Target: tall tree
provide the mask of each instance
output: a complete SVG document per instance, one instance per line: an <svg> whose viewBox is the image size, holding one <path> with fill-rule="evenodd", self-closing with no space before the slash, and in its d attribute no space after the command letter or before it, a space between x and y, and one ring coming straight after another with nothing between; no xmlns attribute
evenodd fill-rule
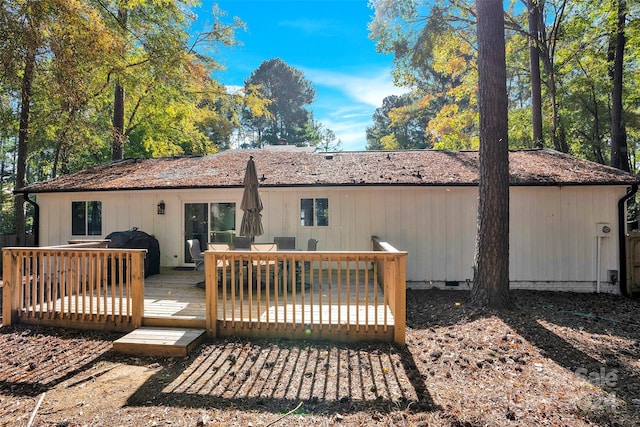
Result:
<svg viewBox="0 0 640 427"><path fill-rule="evenodd" d="M475 93L477 82L475 55L474 12L465 0L412 1L408 0L373 0L369 3L375 10L375 17L369 26L371 39L375 39L378 51L393 54L395 67L393 71L394 80L396 84L414 89L418 88L422 96L416 99L411 107L403 107L404 112L422 110L428 119L425 135L429 145L439 149L463 149L478 148L478 126ZM386 137L390 146L401 145L391 137ZM399 118L407 116L397 111L391 114Z"/></svg>
<svg viewBox="0 0 640 427"><path fill-rule="evenodd" d="M19 1L3 0L0 9L0 54L3 64L2 80L6 83L14 86L19 95L19 118L15 182L15 188L25 187L27 180L27 160L32 142L32 106L34 94L34 86L41 71L53 64L53 68L62 69L65 64L73 62L78 53L68 47L72 45L83 46L103 45L96 41L101 38L100 25L92 21L95 17L91 9L78 0L33 0ZM16 196L14 208L15 214L16 241L18 245L24 243L25 231L24 201L22 196ZM67 80L60 86L75 93L74 83Z"/></svg>
<svg viewBox="0 0 640 427"><path fill-rule="evenodd" d="M13 132L16 142L15 180L12 187L21 188L32 180L40 180L103 162L111 158L111 141L113 137L114 81L118 80L126 92L123 126L124 139L133 142L122 147L123 154L143 157L186 154L208 154L227 144L240 110L237 105L252 105L259 111L261 98L251 93L246 96L230 96L224 87L211 78L211 73L218 65L207 52L213 46L232 43L234 30L243 26L239 19L228 25L218 19L222 14L214 7L214 23L209 30L192 37L187 31L190 18L188 7L194 1L138 0L0 0L0 89L14 111L17 107L16 119L0 122L2 133ZM23 199L17 197L13 208L19 243L23 243L25 224ZM118 8L127 12L127 32L118 23Z"/></svg>
<svg viewBox="0 0 640 427"><path fill-rule="evenodd" d="M274 144L283 138L290 144L298 144L306 142L306 128L312 124L312 115L305 107L313 102L315 98L315 89L300 70L290 66L277 57L261 63L259 67L251 73L250 77L245 82L245 88L257 87L264 97L271 101L267 107L269 114L256 116L252 111L247 111L245 122L246 126L253 129L258 135L257 145Z"/></svg>
<svg viewBox="0 0 640 427"><path fill-rule="evenodd" d="M611 108L611 166L628 172L630 168L627 145L627 136L623 116L623 79L624 57L625 46L626 40L625 36L626 16L627 11L626 4L626 0L617 0L617 12L616 29L615 34L611 36L612 42L611 42L613 57L612 77Z"/></svg>
<svg viewBox="0 0 640 427"><path fill-rule="evenodd" d="M561 26L564 18L567 5L567 0L561 0L554 4L553 19L551 27L547 30L547 16L543 12L545 3L540 3L537 16L538 20L537 26L539 39L536 42L542 54L541 58L544 70L545 70L546 84L550 98L552 113L552 140L555 149L562 152L568 152L568 147L564 130L562 127L561 112L558 88L558 77L555 63L557 47L561 37Z"/></svg>
<svg viewBox="0 0 640 427"><path fill-rule="evenodd" d="M542 65L544 72L544 81L549 99L551 114L551 138L554 149L563 152L569 151L562 119L561 92L559 85L559 66L557 62L558 51L562 42L564 21L572 6L571 0L526 0L526 24L519 22L510 14L508 21L508 27L530 38L532 61L537 56ZM535 65L531 62L532 85L536 83L536 72ZM532 117L534 121L534 126L538 126L537 118L533 117L538 112L532 110ZM532 97L538 97L537 88L532 87ZM532 103L538 102L536 98L532 98ZM532 51L535 45L537 52ZM534 128L534 133L540 131ZM524 28L528 24L529 30Z"/></svg>
<svg viewBox="0 0 640 427"><path fill-rule="evenodd" d="M317 125L317 131L320 136L320 139L316 145L317 149L324 152L331 152L340 151L341 141L335 134L331 129L325 128L321 125Z"/></svg>
<svg viewBox="0 0 640 427"><path fill-rule="evenodd" d="M366 128L367 150L421 149L430 146L426 140L425 131L428 121L429 108L424 108L419 104L420 96L414 93L409 93L401 95L393 95L385 97L381 107L377 108L373 115L373 126Z"/></svg>
<svg viewBox="0 0 640 427"><path fill-rule="evenodd" d="M480 114L479 191L479 196L474 273L474 283L470 297L470 304L478 306L507 307L511 305L509 290L509 170L508 147L508 99L506 81L504 14L502 0L476 0L477 18L478 62L478 102Z"/></svg>
<svg viewBox="0 0 640 427"><path fill-rule="evenodd" d="M112 57L112 68L106 78L111 82L113 89L111 108L112 114L112 158L116 159L142 151L153 151L145 148L159 141L148 137L151 127L146 126L150 120L159 116L167 118L171 106L183 113L195 103L208 109L226 106L211 100L228 96L226 89L208 76L221 66L205 52L219 45L235 45L234 32L245 25L237 18L230 25L221 21L225 13L215 6L212 10L213 24L205 31L193 36L189 28L193 18L188 12L188 8L197 2L193 0L94 0L114 34L114 43L119 54ZM170 147L166 145L156 153L177 154L179 147ZM171 118L175 122L182 121L182 116ZM161 128L169 131L169 126L162 124ZM141 128L146 130L145 136L141 136ZM135 146L126 147L130 142ZM207 144L203 140L199 145ZM201 97L208 98L202 102Z"/></svg>
<svg viewBox="0 0 640 427"><path fill-rule="evenodd" d="M531 96L532 137L533 141L533 148L544 148L543 129L542 106L542 86L540 68L540 50L538 44L540 38L538 28L540 18L539 2L536 0L528 0L528 15L529 35L530 74Z"/></svg>
<svg viewBox="0 0 640 427"><path fill-rule="evenodd" d="M113 115L113 124L112 160L121 160L123 157L123 148L125 144L126 137L125 132L125 87L118 74L116 76L114 86ZM115 17L118 29L123 40L127 40L128 36L127 32L129 31L127 19L128 12L122 0L117 3L117 13ZM126 58L127 54L126 49L126 42L123 42L119 50L122 58Z"/></svg>

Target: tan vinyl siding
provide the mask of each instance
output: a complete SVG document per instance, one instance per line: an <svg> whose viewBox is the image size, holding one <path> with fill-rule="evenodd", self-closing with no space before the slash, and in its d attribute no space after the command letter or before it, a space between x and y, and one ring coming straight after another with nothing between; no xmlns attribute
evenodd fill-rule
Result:
<svg viewBox="0 0 640 427"><path fill-rule="evenodd" d="M510 277L512 281L595 281L597 240L596 235L596 224L601 222L610 224L612 229L608 237L601 239L601 280L606 280L606 269L618 269L617 202L625 193L625 187L519 187L511 189Z"/></svg>
<svg viewBox="0 0 640 427"><path fill-rule="evenodd" d="M319 187L261 188L260 192L264 206L263 215L264 235L257 238L258 243L272 241L275 236L296 236L298 249L305 249L309 238L319 239L318 250L371 250L371 235L377 235L398 249L408 251L407 266L407 281L443 287L445 281L457 281L466 289L466 280L472 280L476 229L477 187L370 187ZM596 279L596 222L611 223L611 235L601 240L601 281L607 280L607 269L619 270L617 235L617 201L625 194L626 186L579 186L511 187L510 200L510 278L515 286L561 287L563 282L572 289L591 290ZM239 208L242 195L242 188L221 189L156 190L39 194L36 201L41 207L41 246L59 244L76 237L71 235L70 207L73 200L102 200L104 234L136 227L154 236L160 241L162 266L175 266L184 264L184 203L236 202L236 227L239 231L242 212ZM300 225L300 198L327 198L329 202L329 227L304 227ZM156 204L163 199L166 207L166 215L156 215Z"/></svg>

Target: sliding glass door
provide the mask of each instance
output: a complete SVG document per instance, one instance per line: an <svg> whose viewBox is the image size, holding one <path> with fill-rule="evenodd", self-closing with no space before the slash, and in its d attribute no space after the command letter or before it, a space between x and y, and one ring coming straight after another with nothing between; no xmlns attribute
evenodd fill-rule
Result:
<svg viewBox="0 0 640 427"><path fill-rule="evenodd" d="M232 243L235 232L236 216L236 204L233 202L218 202L214 203L185 203L184 208L184 233L185 237L184 254L185 262L192 262L188 246L185 240L194 239L198 239L203 251L207 249L207 243Z"/></svg>

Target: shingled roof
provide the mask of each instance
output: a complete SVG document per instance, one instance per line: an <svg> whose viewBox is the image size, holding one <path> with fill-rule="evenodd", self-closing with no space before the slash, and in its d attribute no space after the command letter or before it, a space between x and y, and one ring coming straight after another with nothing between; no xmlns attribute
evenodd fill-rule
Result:
<svg viewBox="0 0 640 427"><path fill-rule="evenodd" d="M248 150L229 150L207 156L146 159L131 159L112 162L40 183L30 185L17 192L37 193L157 189L218 188L241 187L247 160L253 155L262 187L323 186L378 186L382 185L449 186L473 186L478 184L478 151L461 151L457 152L428 150L343 152L329 153L316 152L312 149L276 146L264 149ZM638 176L551 150L510 151L510 184L522 186L561 185L629 185L640 182Z"/></svg>

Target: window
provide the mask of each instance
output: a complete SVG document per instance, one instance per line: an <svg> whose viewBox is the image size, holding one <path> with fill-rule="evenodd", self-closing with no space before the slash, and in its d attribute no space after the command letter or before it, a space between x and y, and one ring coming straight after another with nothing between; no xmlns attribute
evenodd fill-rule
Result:
<svg viewBox="0 0 640 427"><path fill-rule="evenodd" d="M236 203L230 202L214 202L210 203L184 203L184 231L185 239L198 239L202 249L207 249L207 243L232 243L236 225ZM185 243L184 250L184 256L185 262L190 262L191 258L188 246Z"/></svg>
<svg viewBox="0 0 640 427"><path fill-rule="evenodd" d="M328 218L329 214L329 204L327 198L305 198L301 200L301 207L300 212L301 226L328 226L329 222Z"/></svg>
<svg viewBox="0 0 640 427"><path fill-rule="evenodd" d="M81 202L72 202L72 235L102 235L102 209L100 201L83 201Z"/></svg>
<svg viewBox="0 0 640 427"><path fill-rule="evenodd" d="M209 224L210 230L210 242L215 243L232 243L232 237L235 233L236 215L236 203L225 202L227 203L210 203L210 220Z"/></svg>

